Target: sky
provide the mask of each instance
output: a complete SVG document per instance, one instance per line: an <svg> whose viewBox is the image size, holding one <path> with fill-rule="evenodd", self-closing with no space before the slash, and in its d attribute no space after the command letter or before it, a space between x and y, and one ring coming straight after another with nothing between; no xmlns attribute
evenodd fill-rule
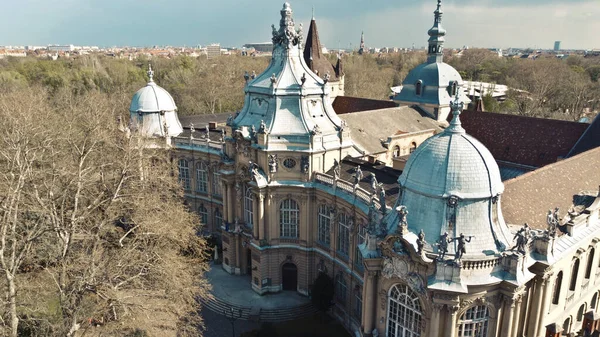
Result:
<svg viewBox="0 0 600 337"><path fill-rule="evenodd" d="M270 41L272 23L278 25L283 1L265 0L0 0L0 10L3 14L0 24L0 45L37 45L60 44L111 46L151 46L155 45L192 46L219 43L223 46L239 47L246 43ZM563 49L585 49L600 48L600 0L443 0L443 26L447 30L446 47L526 47L552 49L555 40L561 40ZM297 0L290 1L296 23L303 23L306 35L313 7L322 44L329 48L357 48L363 30L367 47L395 46L399 47L426 46L427 30L432 26L436 0L323 0L315 1Z"/></svg>

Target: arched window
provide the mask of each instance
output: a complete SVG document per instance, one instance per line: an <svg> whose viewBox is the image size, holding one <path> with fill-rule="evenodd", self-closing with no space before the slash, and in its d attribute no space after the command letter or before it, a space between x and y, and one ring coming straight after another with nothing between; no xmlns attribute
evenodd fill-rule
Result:
<svg viewBox="0 0 600 337"><path fill-rule="evenodd" d="M415 87L415 93L417 96L421 96L422 94L422 81L420 80L416 82Z"/></svg>
<svg viewBox="0 0 600 337"><path fill-rule="evenodd" d="M598 298L598 293L596 292L593 296L590 303L590 308L592 309L596 309Z"/></svg>
<svg viewBox="0 0 600 337"><path fill-rule="evenodd" d="M252 191L250 187L246 187L244 197L244 221L248 227L252 227L253 225L253 204L254 196Z"/></svg>
<svg viewBox="0 0 600 337"><path fill-rule="evenodd" d="M361 270L363 269L363 262L362 253L360 252L359 245L363 244L365 242L366 234L366 227L361 225L360 224L358 229L357 236L357 242L355 254L355 263L357 267Z"/></svg>
<svg viewBox="0 0 600 337"><path fill-rule="evenodd" d="M459 323L459 332L458 336L461 337L471 336L474 337L487 337L489 328L489 320L490 316L488 307L484 305L470 307L460 318Z"/></svg>
<svg viewBox="0 0 600 337"><path fill-rule="evenodd" d="M457 81L451 81L448 90L449 88L448 92L451 97L454 97L456 95L458 87L458 85Z"/></svg>
<svg viewBox="0 0 600 337"><path fill-rule="evenodd" d="M221 196L222 194L221 176L219 173L215 172L214 171L212 178L212 194L216 196Z"/></svg>
<svg viewBox="0 0 600 337"><path fill-rule="evenodd" d="M340 272L336 277L335 297L340 303L345 304L346 299L347 287L343 272Z"/></svg>
<svg viewBox="0 0 600 337"><path fill-rule="evenodd" d="M287 199L281 202L280 209L280 229L281 237L297 238L299 233L298 234L299 214L299 209L298 204L293 199Z"/></svg>
<svg viewBox="0 0 600 337"><path fill-rule="evenodd" d="M319 206L318 221L318 236L317 240L322 244L328 246L330 245L331 214L327 206L323 204Z"/></svg>
<svg viewBox="0 0 600 337"><path fill-rule="evenodd" d="M561 270L557 275L554 285L554 287L552 301L553 304L558 304L560 299L560 294L562 283L563 276L563 272Z"/></svg>
<svg viewBox="0 0 600 337"><path fill-rule="evenodd" d="M588 279L590 278L593 265L593 262L595 253L595 249L593 248L592 248L589 253L588 255L587 268L586 266L585 278Z"/></svg>
<svg viewBox="0 0 600 337"><path fill-rule="evenodd" d="M190 175L188 161L184 159L180 159L178 167L179 171L179 182L181 183L185 190L190 190Z"/></svg>
<svg viewBox="0 0 600 337"><path fill-rule="evenodd" d="M203 204L200 204L199 208L198 206L198 212L200 216L200 220L202 224L206 225L207 224L208 216L208 212L206 208Z"/></svg>
<svg viewBox="0 0 600 337"><path fill-rule="evenodd" d="M421 332L422 308L418 297L408 286L397 284L391 288L388 298L386 337L407 337L420 336Z"/></svg>
<svg viewBox="0 0 600 337"><path fill-rule="evenodd" d="M580 261L577 257L574 262L571 271L571 276L569 285L569 289L570 291L574 291L576 286L578 270Z"/></svg>
<svg viewBox="0 0 600 337"><path fill-rule="evenodd" d="M338 216L338 227L337 244L338 242L337 248L337 252L347 257L349 253L350 237L349 217L344 213L340 213Z"/></svg>
<svg viewBox="0 0 600 337"><path fill-rule="evenodd" d="M584 317L585 311L585 303L581 305L578 310L576 319L577 319L578 322L582 322Z"/></svg>
<svg viewBox="0 0 600 337"><path fill-rule="evenodd" d="M400 147L396 145L393 150L393 157L396 158L400 156Z"/></svg>
<svg viewBox="0 0 600 337"><path fill-rule="evenodd" d="M208 179L207 170L207 166L204 162L200 162L196 164L196 192L205 193L207 192L207 185Z"/></svg>
<svg viewBox="0 0 600 337"><path fill-rule="evenodd" d="M417 143L416 142L412 142L410 148L409 152L412 153L416 150L417 146Z"/></svg>
<svg viewBox="0 0 600 337"><path fill-rule="evenodd" d="M565 335L569 333L570 332L571 322L571 317L569 317L564 321L563 326L563 334Z"/></svg>
<svg viewBox="0 0 600 337"><path fill-rule="evenodd" d="M218 229L221 228L223 220L222 215L222 214L218 208L216 208L214 212L214 227Z"/></svg>

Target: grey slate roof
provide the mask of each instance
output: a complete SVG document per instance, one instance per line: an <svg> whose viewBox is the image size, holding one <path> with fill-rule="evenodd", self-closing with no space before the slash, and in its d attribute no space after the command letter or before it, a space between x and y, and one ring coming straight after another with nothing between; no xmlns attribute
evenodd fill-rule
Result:
<svg viewBox="0 0 600 337"><path fill-rule="evenodd" d="M390 136L397 134L398 131L409 132L416 132L430 129L434 129L437 133L442 131L438 123L416 109L412 107L405 106L400 107L358 112L342 115L351 130L351 136L355 143L365 150L368 154L380 153L387 150L381 143L380 139L386 140Z"/></svg>

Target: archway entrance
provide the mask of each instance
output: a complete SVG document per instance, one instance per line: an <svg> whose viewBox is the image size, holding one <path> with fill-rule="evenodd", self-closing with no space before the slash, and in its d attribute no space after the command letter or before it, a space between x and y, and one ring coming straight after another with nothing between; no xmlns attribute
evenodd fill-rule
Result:
<svg viewBox="0 0 600 337"><path fill-rule="evenodd" d="M283 290L291 290L296 291L297 289L297 266L292 263L285 263L282 267L282 282Z"/></svg>

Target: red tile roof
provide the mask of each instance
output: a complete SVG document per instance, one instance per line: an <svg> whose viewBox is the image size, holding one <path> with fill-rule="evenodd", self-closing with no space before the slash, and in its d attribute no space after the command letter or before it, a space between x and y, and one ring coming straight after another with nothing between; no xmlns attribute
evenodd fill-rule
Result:
<svg viewBox="0 0 600 337"><path fill-rule="evenodd" d="M573 204L575 197L583 191L588 192L597 192L600 181L600 147L549 165L504 182L506 188L501 200L503 215L507 223L519 225L527 222L532 228L541 229L546 229L546 215L548 210L559 206L561 217L566 215L568 208Z"/></svg>
<svg viewBox="0 0 600 337"><path fill-rule="evenodd" d="M460 116L462 124L466 131L485 145L490 151L496 160L537 167L541 167L555 162L561 158L565 158L571 149L589 126L590 124L549 119L528 117L497 113L470 111L463 111ZM448 121L452 118L450 113Z"/></svg>
<svg viewBox="0 0 600 337"><path fill-rule="evenodd" d="M335 111L338 115L362 111L374 110L397 107L400 105L392 101L368 99L364 98L345 96L337 96L332 104Z"/></svg>

